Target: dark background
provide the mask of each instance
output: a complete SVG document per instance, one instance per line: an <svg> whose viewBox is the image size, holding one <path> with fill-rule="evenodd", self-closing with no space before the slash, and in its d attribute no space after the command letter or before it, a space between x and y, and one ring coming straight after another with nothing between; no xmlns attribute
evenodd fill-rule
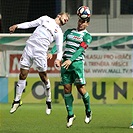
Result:
<svg viewBox="0 0 133 133"><path fill-rule="evenodd" d="M51 17L55 18L58 12L59 13L61 10L61 0L1 0L1 13L2 17L1 22L1 31L4 33L8 33L9 31L8 29L11 25L27 21L31 21L40 17L44 15L47 15ZM20 32L31 32L35 29L31 29L27 30L17 30L18 34Z"/></svg>

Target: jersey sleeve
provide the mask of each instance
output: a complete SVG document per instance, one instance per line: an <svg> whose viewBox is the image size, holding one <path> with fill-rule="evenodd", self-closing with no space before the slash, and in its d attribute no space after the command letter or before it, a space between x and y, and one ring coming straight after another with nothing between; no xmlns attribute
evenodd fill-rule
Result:
<svg viewBox="0 0 133 133"><path fill-rule="evenodd" d="M66 39L68 34L70 33L72 29L67 29L69 30L66 30L63 36L63 41L64 43ZM55 43L50 52L51 54L55 54L57 51L56 45ZM64 49L64 46L63 47Z"/></svg>
<svg viewBox="0 0 133 133"><path fill-rule="evenodd" d="M74 59L75 61L76 59L84 50L84 48L83 47L79 47L79 48L70 59L73 63Z"/></svg>
<svg viewBox="0 0 133 133"><path fill-rule="evenodd" d="M57 53L57 59L60 60L62 59L63 49L63 34L61 30L60 30L56 37L55 41L56 45Z"/></svg>
<svg viewBox="0 0 133 133"><path fill-rule="evenodd" d="M36 27L42 24L43 20L47 18L47 16L43 16L35 20L29 22L25 22L23 23L17 24L17 28L20 29L26 29L34 27Z"/></svg>
<svg viewBox="0 0 133 133"><path fill-rule="evenodd" d="M92 40L92 36L88 33L87 32L83 38L83 42L84 42L89 46L91 44Z"/></svg>

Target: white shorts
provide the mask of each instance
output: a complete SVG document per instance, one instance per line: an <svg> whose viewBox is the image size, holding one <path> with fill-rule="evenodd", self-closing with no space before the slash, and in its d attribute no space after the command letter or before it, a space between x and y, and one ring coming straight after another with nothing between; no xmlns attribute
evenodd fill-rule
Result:
<svg viewBox="0 0 133 133"><path fill-rule="evenodd" d="M39 72L43 72L47 70L47 55L46 51L44 51L41 49L39 49L29 45L26 45L26 46L20 59L20 68L22 68L28 70L29 70L32 65L34 64L36 67L36 68Z"/></svg>

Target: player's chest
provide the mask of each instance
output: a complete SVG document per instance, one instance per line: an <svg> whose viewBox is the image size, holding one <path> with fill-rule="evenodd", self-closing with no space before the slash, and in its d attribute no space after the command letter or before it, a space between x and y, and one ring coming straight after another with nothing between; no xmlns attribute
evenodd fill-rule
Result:
<svg viewBox="0 0 133 133"><path fill-rule="evenodd" d="M78 42L82 42L83 40L83 36L85 35L81 34L77 33L79 32L72 32L68 34L66 38L68 40L66 41Z"/></svg>
<svg viewBox="0 0 133 133"><path fill-rule="evenodd" d="M59 30L59 26L57 24L53 23L50 21L45 21L43 24L43 28L46 29L53 34L56 34Z"/></svg>

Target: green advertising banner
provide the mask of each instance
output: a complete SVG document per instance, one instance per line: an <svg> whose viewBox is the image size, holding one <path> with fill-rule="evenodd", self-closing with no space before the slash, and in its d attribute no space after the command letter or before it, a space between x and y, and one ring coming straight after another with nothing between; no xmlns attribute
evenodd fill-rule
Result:
<svg viewBox="0 0 133 133"><path fill-rule="evenodd" d="M132 103L133 93L133 88L132 90L133 83L132 78L86 78L86 83L87 81L86 88L90 95L91 104L130 104ZM27 78L27 84L25 89L23 93L22 100L25 103L45 103L45 95L44 90L40 81L39 77L31 77ZM60 77L53 77L55 78L50 77L52 93L52 101L55 103L64 103L63 96L63 87L60 83ZM8 101L9 103L12 102L13 98L14 98L15 86L17 82L17 78L11 77L9 79ZM73 86L74 103L82 103L81 97L78 93L75 86Z"/></svg>

